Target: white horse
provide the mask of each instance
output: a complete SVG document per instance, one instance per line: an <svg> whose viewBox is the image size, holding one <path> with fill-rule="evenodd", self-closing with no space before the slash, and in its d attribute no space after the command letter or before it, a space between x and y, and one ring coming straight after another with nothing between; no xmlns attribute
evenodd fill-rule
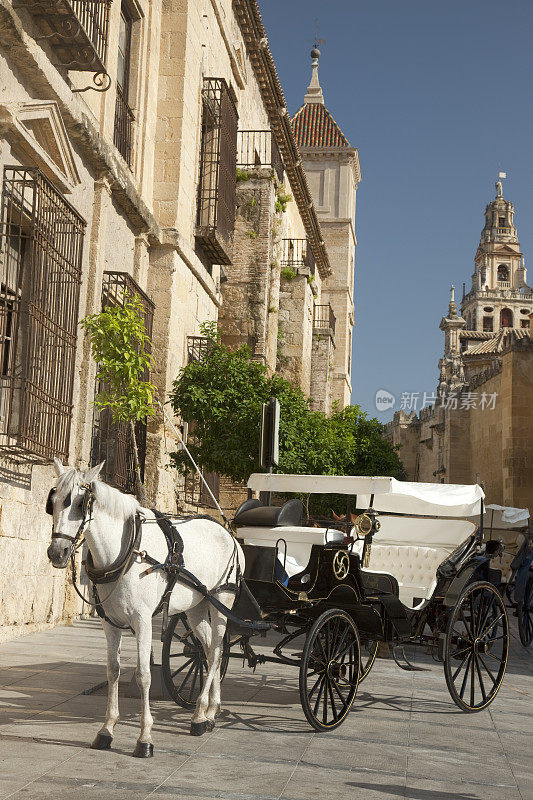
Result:
<svg viewBox="0 0 533 800"><path fill-rule="evenodd" d="M112 565L127 546L137 513L148 522L142 524L142 538L138 548L163 564L168 554L166 540L151 511L141 507L133 496L126 495L98 480L103 463L85 472L65 467L55 458L58 481L53 496L53 538L46 554L55 568L65 568L69 562L73 541L85 519L84 535L96 570L103 570ZM99 593L106 616L118 625L131 627L137 639L137 662L136 677L141 693L141 729L134 753L138 757L153 756L151 731L153 723L149 702L151 649L152 645L152 616L167 586L167 574L162 569L145 574L149 565L137 555L129 569L118 580L100 586ZM178 582L172 592L169 605L169 615L186 611L188 621L205 650L208 670L191 722L191 733L197 736L213 729L215 717L220 711L220 667L226 619L201 593ZM216 522L208 519L193 519L178 525L184 546L184 566L210 591L237 580L237 562L241 576L244 572L244 558L241 548L229 532ZM107 644L108 701L105 720L91 747L95 749L110 749L115 726L119 719L118 692L120 669L120 648L122 631L103 620ZM236 592L223 589L215 595L225 607L232 608ZM93 499L90 514L84 503L88 491L87 486Z"/></svg>

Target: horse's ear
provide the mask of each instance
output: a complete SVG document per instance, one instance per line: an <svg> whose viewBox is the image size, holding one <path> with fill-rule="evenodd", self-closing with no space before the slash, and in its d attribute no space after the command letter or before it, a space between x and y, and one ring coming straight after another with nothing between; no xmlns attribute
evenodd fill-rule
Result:
<svg viewBox="0 0 533 800"><path fill-rule="evenodd" d="M53 460L55 470L58 477L62 475L65 470L65 468L62 463L58 458L54 457L54 462Z"/></svg>
<svg viewBox="0 0 533 800"><path fill-rule="evenodd" d="M332 510L332 513L335 520L342 520L340 519L344 518L336 514L334 510Z"/></svg>
<svg viewBox="0 0 533 800"><path fill-rule="evenodd" d="M90 485L99 475L106 461L102 461L99 465L93 467L86 472L84 476L84 483Z"/></svg>

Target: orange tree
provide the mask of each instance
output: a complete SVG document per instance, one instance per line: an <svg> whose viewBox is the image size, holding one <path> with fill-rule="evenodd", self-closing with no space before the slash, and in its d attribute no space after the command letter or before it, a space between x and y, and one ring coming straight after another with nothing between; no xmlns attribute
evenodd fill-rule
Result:
<svg viewBox="0 0 533 800"><path fill-rule="evenodd" d="M210 344L201 360L192 362L182 369L174 383L170 398L174 412L187 422L194 424L194 441L188 445L196 461L207 471L215 471L236 481L245 481L252 472L259 471L259 445L261 404L276 396L280 404L279 472L300 474L389 475L400 478L406 477L396 449L383 438L383 426L375 419L370 419L358 406L336 407L329 417L321 412L311 410L309 402L303 392L278 375L269 375L264 364L253 360L247 346L232 349L222 344L215 323L203 325L202 333L210 338ZM315 512L334 506L344 511L345 500L339 498L335 501L314 497L312 507ZM173 465L184 474L191 470L186 453L180 450L172 455Z"/></svg>

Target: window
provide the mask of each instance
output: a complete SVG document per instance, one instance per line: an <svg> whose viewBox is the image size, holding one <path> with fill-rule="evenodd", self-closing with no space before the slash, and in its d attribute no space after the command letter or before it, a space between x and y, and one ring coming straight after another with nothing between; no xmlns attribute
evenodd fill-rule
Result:
<svg viewBox="0 0 533 800"><path fill-rule="evenodd" d="M197 208L196 231L196 240L212 264L231 264L235 218L237 146L237 131L238 115L225 80L214 78L205 78L203 82L202 95L202 120L200 166Z"/></svg>
<svg viewBox="0 0 533 800"><path fill-rule="evenodd" d="M483 331L486 332L492 332L493 330L493 318L486 315L483 319Z"/></svg>
<svg viewBox="0 0 533 800"><path fill-rule="evenodd" d="M82 253L85 222L38 168L4 167L0 230L0 444L3 449L34 460L48 460L55 456L67 461L70 431Z"/></svg>
<svg viewBox="0 0 533 800"><path fill-rule="evenodd" d="M122 491L134 493L135 487L134 459L129 427L127 424L114 422L107 410L100 411L94 408L91 462L95 464L105 461L101 476L106 482ZM151 340L153 325L154 304L130 276L123 272L104 272L102 289L102 308L110 306L122 306L128 297L137 294L141 299L144 310L144 322L147 335ZM143 481L146 452L146 422L139 422L136 426L136 437L141 475ZM148 380L150 375L146 374L143 379Z"/></svg>
<svg viewBox="0 0 533 800"><path fill-rule="evenodd" d="M506 221L505 217L499 217L498 227L506 227Z"/></svg>
<svg viewBox="0 0 533 800"><path fill-rule="evenodd" d="M513 314L511 310L507 308L501 309L500 318L500 327L513 327Z"/></svg>
<svg viewBox="0 0 533 800"><path fill-rule="evenodd" d="M121 6L118 46L115 116L114 137L114 143L128 165L132 165L133 131L134 115L129 105L129 99L131 64L132 18L124 2Z"/></svg>
<svg viewBox="0 0 533 800"><path fill-rule="evenodd" d="M498 282L509 282L509 270L508 266L504 264L500 264L497 269L497 278Z"/></svg>
<svg viewBox="0 0 533 800"><path fill-rule="evenodd" d="M530 326L529 320L527 319L522 319L521 322L521 328L529 328Z"/></svg>

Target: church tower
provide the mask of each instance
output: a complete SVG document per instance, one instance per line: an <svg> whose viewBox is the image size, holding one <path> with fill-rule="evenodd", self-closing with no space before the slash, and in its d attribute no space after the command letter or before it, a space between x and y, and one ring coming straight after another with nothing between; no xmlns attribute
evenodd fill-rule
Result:
<svg viewBox="0 0 533 800"><path fill-rule="evenodd" d="M461 315L466 321L466 331L493 333L495 334L503 328L513 328L517 329L529 327L529 315L533 310L533 293L526 283L526 270L523 256L520 250L517 232L514 222L514 208L512 202L504 199L501 178L496 183L496 197L487 206L485 212L485 224L476 254L471 292L463 296L461 307Z"/></svg>
<svg viewBox="0 0 533 800"><path fill-rule="evenodd" d="M356 241L355 225L356 193L361 177L358 150L352 147L324 103L324 98L318 75L320 52L316 46L311 52L312 64L312 75L303 104L292 120L295 135L328 252L333 273L322 284L322 303L330 304L336 317L334 363L333 368L333 384L331 388L331 401L339 401L341 407L349 405L351 396L351 356L354 321L354 272Z"/></svg>

